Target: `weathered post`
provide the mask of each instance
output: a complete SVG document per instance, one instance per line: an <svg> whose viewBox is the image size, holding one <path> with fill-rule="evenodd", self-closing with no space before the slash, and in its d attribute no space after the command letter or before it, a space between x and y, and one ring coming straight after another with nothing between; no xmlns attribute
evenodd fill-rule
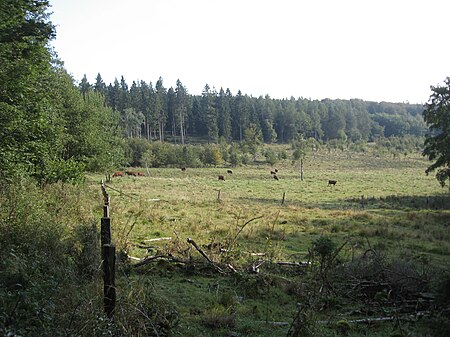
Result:
<svg viewBox="0 0 450 337"><path fill-rule="evenodd" d="M103 248L103 245L107 244L111 244L112 241L111 236L111 219L108 217L102 217L101 220L101 232L100 230L101 238L101 245Z"/></svg>
<svg viewBox="0 0 450 337"><path fill-rule="evenodd" d="M304 179L304 174L303 163L303 159L301 159L300 162L300 176L302 182Z"/></svg>
<svg viewBox="0 0 450 337"><path fill-rule="evenodd" d="M281 200L281 205L284 205L285 200L285 196L286 192L283 192L282 201Z"/></svg>
<svg viewBox="0 0 450 337"><path fill-rule="evenodd" d="M101 237L101 246L103 274L104 288L104 308L105 312L109 318L113 318L116 299L115 276L115 247L112 243L111 228L111 220L109 216L109 210L110 198L106 191L103 181L102 180L101 188L104 199L103 216L101 219L101 227L100 231Z"/></svg>
<svg viewBox="0 0 450 337"><path fill-rule="evenodd" d="M112 318L114 313L116 297L115 280L115 246L111 244L106 244L102 246L103 269L104 291L104 308L105 312L109 318Z"/></svg>

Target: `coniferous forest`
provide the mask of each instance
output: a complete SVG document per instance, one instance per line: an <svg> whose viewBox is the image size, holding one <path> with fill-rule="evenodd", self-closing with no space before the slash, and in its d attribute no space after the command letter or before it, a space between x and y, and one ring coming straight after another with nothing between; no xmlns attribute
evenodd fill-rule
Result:
<svg viewBox="0 0 450 337"><path fill-rule="evenodd" d="M264 143L289 143L300 137L305 139L311 137L319 141L340 140L355 142L370 141L380 137L402 136L406 135L423 136L426 130L422 115L424 105L418 104L379 102L369 102L358 99L342 100L333 100L329 99L315 100L301 98L272 99L269 94L264 97L253 97L239 91L235 94L221 88L217 90L206 84L201 95L190 95L188 89L178 80L175 87L166 88L161 77L154 83L132 81L130 87L122 75L120 82L116 78L113 84L106 85L98 73L95 84L90 84L85 76L80 82L79 89L85 98L92 92L104 95L107 106L120 115L120 121L125 137L137 137L163 141L170 137L171 141L182 144L200 138L212 143L239 141L243 140L245 130L252 128L261 135Z"/></svg>

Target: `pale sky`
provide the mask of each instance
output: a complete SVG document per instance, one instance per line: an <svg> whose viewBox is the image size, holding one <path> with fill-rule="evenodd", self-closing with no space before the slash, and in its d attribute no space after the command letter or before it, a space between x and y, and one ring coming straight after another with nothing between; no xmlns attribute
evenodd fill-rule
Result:
<svg viewBox="0 0 450 337"><path fill-rule="evenodd" d="M56 25L57 37L52 44L69 73L79 82L85 73L90 83L94 83L99 72L107 85L123 75L128 85L141 80L155 84L161 75L165 88L175 87L178 78L192 95L200 95L206 84L218 91L221 87L230 89L234 96L238 91L256 97L268 94L273 98L301 97L315 99L345 99L358 98L375 101L426 103L431 93L430 85L442 84L445 78L450 75L450 56L449 23L450 1L444 0L176 0L50 0L52 14L51 21Z"/></svg>

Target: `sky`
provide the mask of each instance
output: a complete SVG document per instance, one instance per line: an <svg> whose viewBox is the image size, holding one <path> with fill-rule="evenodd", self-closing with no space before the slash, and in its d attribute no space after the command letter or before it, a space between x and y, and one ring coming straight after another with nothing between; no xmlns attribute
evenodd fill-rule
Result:
<svg viewBox="0 0 450 337"><path fill-rule="evenodd" d="M450 11L450 1L446 0L126 0L50 0L51 20L56 27L56 37L52 45L68 71L78 83L85 74L92 84L99 72L107 85L123 76L130 87L133 81L155 82L161 77L166 88L175 87L178 78L191 94L200 96L206 84L217 90L229 88L234 96L239 90L244 94L255 97L268 95L273 98L346 99L358 98L369 101L424 103L428 101L431 94L430 86L441 85L450 72L450 50L448 18Z"/></svg>

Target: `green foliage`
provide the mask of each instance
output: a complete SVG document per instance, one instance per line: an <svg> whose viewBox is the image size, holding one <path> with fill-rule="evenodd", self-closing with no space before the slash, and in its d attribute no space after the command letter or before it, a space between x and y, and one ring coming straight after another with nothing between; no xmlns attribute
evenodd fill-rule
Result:
<svg viewBox="0 0 450 337"><path fill-rule="evenodd" d="M264 155L268 164L272 166L275 165L278 160L278 157L274 151L270 149L266 149L268 150L265 150Z"/></svg>
<svg viewBox="0 0 450 337"><path fill-rule="evenodd" d="M332 241L331 237L325 236L321 236L313 242L312 248L313 252L314 252L322 258L320 259L325 259L330 258L336 247L336 243Z"/></svg>
<svg viewBox="0 0 450 337"><path fill-rule="evenodd" d="M429 158L429 160L434 161L426 170L426 174L437 170L436 178L443 187L450 181L450 154L449 150L450 144L450 77L447 77L443 86L431 87L433 92L428 103L426 104L423 114L424 119L430 131L426 136L423 154Z"/></svg>
<svg viewBox="0 0 450 337"><path fill-rule="evenodd" d="M2 3L0 18L0 64L2 64L0 71L0 122L2 126L0 130L0 174L4 177L10 177L15 174L19 175L36 172L41 175L45 175L49 162L56 157L62 143L54 139L54 134L60 134L61 130L56 114L48 111L51 74L52 73L50 64L51 56L46 47L47 42L54 36L54 27L48 22L46 12L48 1L7 1Z"/></svg>
<svg viewBox="0 0 450 337"><path fill-rule="evenodd" d="M91 87L85 77L79 89L73 85L73 80L56 60L46 46L55 33L47 14L48 1L6 1L2 6L0 21L0 62L2 66L0 73L0 82L3 83L0 93L0 118L2 126L0 130L0 175L3 179L26 174L36 177L40 182L71 181L80 181L84 169L95 171L116 166L121 157L117 127L118 120L104 104L104 99L100 93L93 93Z"/></svg>
<svg viewBox="0 0 450 337"><path fill-rule="evenodd" d="M238 166L242 163L242 159L239 153L240 153L239 147L236 145L238 144L232 143L229 149L229 160L230 164L234 167Z"/></svg>
<svg viewBox="0 0 450 337"><path fill-rule="evenodd" d="M153 152L151 151L152 147L151 143L144 139L138 138L130 138L126 140L126 148L125 152L128 160L129 165L135 167L142 167L151 166L156 163L156 159L152 156Z"/></svg>
<svg viewBox="0 0 450 337"><path fill-rule="evenodd" d="M99 261L98 248L95 255L87 255L86 247L96 245L97 234L89 236L78 236L78 223L92 227L92 223L88 225L90 215L88 210L86 197L72 186L59 184L49 185L39 189L33 181L22 179L2 186L0 193L0 241L2 245L0 252L0 332L22 335L47 336L52 335L65 336L64 327L69 327L70 317L60 314L74 309L70 302L70 297L66 298L67 290L76 288L87 281L83 276L88 270L90 277L97 272ZM83 255L85 259L77 259ZM81 255L77 252L85 251Z"/></svg>
<svg viewBox="0 0 450 337"><path fill-rule="evenodd" d="M252 123L249 127L244 130L244 141L242 142L242 146L245 150L245 152L249 152L253 157L253 159L255 162L257 153L262 143L262 134L261 132L256 125Z"/></svg>

